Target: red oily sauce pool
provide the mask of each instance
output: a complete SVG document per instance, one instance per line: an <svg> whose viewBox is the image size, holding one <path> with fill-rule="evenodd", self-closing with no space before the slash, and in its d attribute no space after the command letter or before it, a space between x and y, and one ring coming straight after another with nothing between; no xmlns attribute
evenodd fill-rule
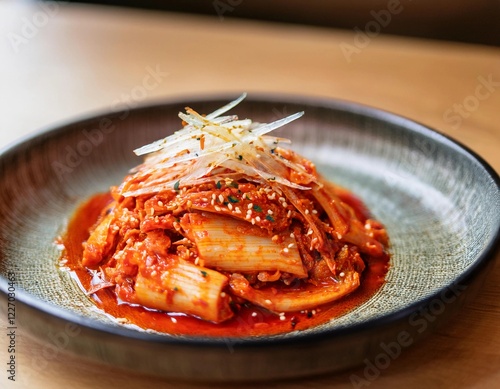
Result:
<svg viewBox="0 0 500 389"><path fill-rule="evenodd" d="M110 315L142 328L175 335L219 336L230 337L265 336L306 329L318 325L345 314L370 299L384 283L389 264L390 255L385 254L379 257L362 256L367 266L362 274L360 286L351 294L330 304L326 304L311 310L278 315L255 305L241 305L233 318L218 324L205 321L180 313L168 313L149 309L139 306L118 302L112 288L98 290L89 296L100 309ZM86 291L92 289L92 276L90 271L81 265L83 250L82 243L88 239L90 228L96 223L103 208L112 201L110 194L98 194L91 198L79 208L69 223L66 235L62 237L60 242L65 248L62 258L65 267L70 269ZM365 213L360 201L353 197L347 200L359 212Z"/></svg>

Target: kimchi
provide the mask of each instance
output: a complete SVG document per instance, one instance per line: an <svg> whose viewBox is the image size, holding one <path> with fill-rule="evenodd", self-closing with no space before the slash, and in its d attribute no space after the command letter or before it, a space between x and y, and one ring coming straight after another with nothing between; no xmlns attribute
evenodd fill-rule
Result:
<svg viewBox="0 0 500 389"><path fill-rule="evenodd" d="M184 121L182 129L163 139L135 150L137 155L146 155L143 163L132 170L121 185L111 189L112 201L103 211L84 245L82 266L99 275L89 293L105 288L113 290L119 302L161 311L182 313L215 323L225 322L235 316L242 305L252 304L278 314L312 309L337 300L351 293L359 287L366 264L365 256L384 256L388 243L386 231L348 191L326 180L317 172L314 163L283 147L289 140L268 135L272 131L302 116L301 112L271 123L259 123L225 114L243 100L243 96L210 114L203 116L189 108L178 116Z"/></svg>

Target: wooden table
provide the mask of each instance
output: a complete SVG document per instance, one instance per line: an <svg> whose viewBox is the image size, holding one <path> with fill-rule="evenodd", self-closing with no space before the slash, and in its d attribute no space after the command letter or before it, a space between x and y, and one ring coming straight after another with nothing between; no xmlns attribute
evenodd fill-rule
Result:
<svg viewBox="0 0 500 389"><path fill-rule="evenodd" d="M355 101L395 112L431 126L459 140L481 155L496 171L500 171L500 49L496 48L382 36L373 36L364 40L354 32L220 19L215 12L211 18L90 6L53 3L46 9L30 2L2 1L0 5L0 146L49 125L123 104L131 106L167 97L217 92L273 92L333 97ZM369 386L387 388L494 388L500 381L500 267L498 261L479 294L449 325L421 343L405 351ZM6 382L5 367L7 340L2 330L0 346L1 388L134 388L151 387L174 388L197 388L195 384L170 382L102 366L62 352L49 360L42 360L43 346L21 332L17 339L18 382ZM363 366L344 373L293 381L265 384L269 388L335 387L352 389L351 374L363 375ZM42 362L46 365L43 370L33 367ZM0 319L2 329L6 327L6 317Z"/></svg>

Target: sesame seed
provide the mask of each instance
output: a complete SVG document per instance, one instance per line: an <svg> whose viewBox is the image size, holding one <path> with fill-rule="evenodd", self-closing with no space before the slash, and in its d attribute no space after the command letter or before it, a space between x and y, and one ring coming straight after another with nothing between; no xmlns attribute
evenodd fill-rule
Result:
<svg viewBox="0 0 500 389"><path fill-rule="evenodd" d="M280 316L280 321L282 321L286 320L286 317L284 316Z"/></svg>
<svg viewBox="0 0 500 389"><path fill-rule="evenodd" d="M227 203L229 204L227 206L229 210L233 210L233 207L231 203Z"/></svg>
<svg viewBox="0 0 500 389"><path fill-rule="evenodd" d="M292 212L290 209L287 214L287 218L290 218L292 214Z"/></svg>
<svg viewBox="0 0 500 389"><path fill-rule="evenodd" d="M280 197L279 200L280 202L284 202L287 200L283 197Z"/></svg>
<svg viewBox="0 0 500 389"><path fill-rule="evenodd" d="M212 195L212 199L215 200L216 199L216 195L214 192Z"/></svg>
<svg viewBox="0 0 500 389"><path fill-rule="evenodd" d="M245 219L249 220L251 217L250 213L249 215L248 213L245 218Z"/></svg>
<svg viewBox="0 0 500 389"><path fill-rule="evenodd" d="M157 271L155 270L151 272L151 276L154 277L157 275Z"/></svg>
<svg viewBox="0 0 500 389"><path fill-rule="evenodd" d="M192 207L192 201L190 200L187 201L187 206L188 208Z"/></svg>
<svg viewBox="0 0 500 389"><path fill-rule="evenodd" d="M157 205L158 203L158 206L163 207L164 205L165 204L161 201L158 201Z"/></svg>
<svg viewBox="0 0 500 389"><path fill-rule="evenodd" d="M216 205L215 207L214 207L216 211L220 212L221 210L221 208L220 207Z"/></svg>
<svg viewBox="0 0 500 389"><path fill-rule="evenodd" d="M266 212L270 215L273 215L273 211L270 209Z"/></svg>
<svg viewBox="0 0 500 389"><path fill-rule="evenodd" d="M222 204L224 202L224 198L223 195L220 194L218 197L219 200Z"/></svg>
<svg viewBox="0 0 500 389"><path fill-rule="evenodd" d="M208 199L204 197L201 199L203 202L208 202Z"/></svg>
<svg viewBox="0 0 500 389"><path fill-rule="evenodd" d="M289 249L288 248L284 248L282 251L285 253L288 253L289 251Z"/></svg>
<svg viewBox="0 0 500 389"><path fill-rule="evenodd" d="M211 205L214 206L215 204L214 200L212 198L211 203Z"/></svg>
<svg viewBox="0 0 500 389"><path fill-rule="evenodd" d="M220 295L221 299L222 298L226 297L226 293L225 292L221 292Z"/></svg>
<svg viewBox="0 0 500 389"><path fill-rule="evenodd" d="M307 215L309 214L309 210L307 208L305 211L306 216Z"/></svg>
<svg viewBox="0 0 500 389"><path fill-rule="evenodd" d="M282 206L285 208L289 207L287 206L289 205L285 202L282 202Z"/></svg>
<svg viewBox="0 0 500 389"><path fill-rule="evenodd" d="M235 213L240 214L241 214L241 211L239 207L235 207Z"/></svg>
<svg viewBox="0 0 500 389"><path fill-rule="evenodd" d="M251 210L253 207L253 203L249 203L251 204L248 204L247 209Z"/></svg>
<svg viewBox="0 0 500 389"><path fill-rule="evenodd" d="M256 317L257 315L256 311L255 313L254 311L251 315L252 317Z"/></svg>
<svg viewBox="0 0 500 389"><path fill-rule="evenodd" d="M254 219L258 222L262 221L260 220L262 219L258 216Z"/></svg>
<svg viewBox="0 0 500 389"><path fill-rule="evenodd" d="M255 218L252 218L251 221L252 225L254 225L256 221L255 222Z"/></svg>
<svg viewBox="0 0 500 389"><path fill-rule="evenodd" d="M312 235L313 233L313 231L310 227L307 233L307 235Z"/></svg>
<svg viewBox="0 0 500 389"><path fill-rule="evenodd" d="M271 300L267 299L263 302L265 302L265 304L270 305L272 304Z"/></svg>
<svg viewBox="0 0 500 389"><path fill-rule="evenodd" d="M151 206L150 212L151 216L153 216L155 212L154 208L152 207Z"/></svg>
<svg viewBox="0 0 500 389"><path fill-rule="evenodd" d="M290 238L295 238L295 236L293 232L291 233L290 234Z"/></svg>
<svg viewBox="0 0 500 389"><path fill-rule="evenodd" d="M171 321L175 324L177 323L177 319L173 317L171 317Z"/></svg>
<svg viewBox="0 0 500 389"><path fill-rule="evenodd" d="M340 277L344 277L345 275L344 271L343 273L342 271L339 275Z"/></svg>
<svg viewBox="0 0 500 389"><path fill-rule="evenodd" d="M293 248L294 247L294 243L290 243L288 246L288 248Z"/></svg>
<svg viewBox="0 0 500 389"><path fill-rule="evenodd" d="M341 240L342 239L342 235L341 234L337 232L336 234L338 239Z"/></svg>
<svg viewBox="0 0 500 389"><path fill-rule="evenodd" d="M319 212L317 210L313 209L312 212L313 214L317 214Z"/></svg>

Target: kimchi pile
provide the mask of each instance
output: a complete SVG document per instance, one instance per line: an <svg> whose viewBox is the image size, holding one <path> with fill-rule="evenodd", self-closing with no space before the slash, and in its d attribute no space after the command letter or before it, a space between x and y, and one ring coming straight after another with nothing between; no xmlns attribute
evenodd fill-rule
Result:
<svg viewBox="0 0 500 389"><path fill-rule="evenodd" d="M243 100L243 96L207 116L203 116L189 108L179 115L185 127L168 137L136 150L137 155L147 155L143 164L133 169L120 186L112 188L113 202L106 208L84 244L82 265L100 276L88 293L104 288L112 288L120 302L168 312L178 312L216 323L223 322L237 315L239 307L246 304L256 305L278 314L312 309L341 298L358 288L365 265L364 256L382 256L387 246L386 232L380 223L370 218L364 208L347 191L328 182L318 174L313 163L281 145L289 140L266 135L303 115L298 113L272 123L262 124L224 114Z"/></svg>

